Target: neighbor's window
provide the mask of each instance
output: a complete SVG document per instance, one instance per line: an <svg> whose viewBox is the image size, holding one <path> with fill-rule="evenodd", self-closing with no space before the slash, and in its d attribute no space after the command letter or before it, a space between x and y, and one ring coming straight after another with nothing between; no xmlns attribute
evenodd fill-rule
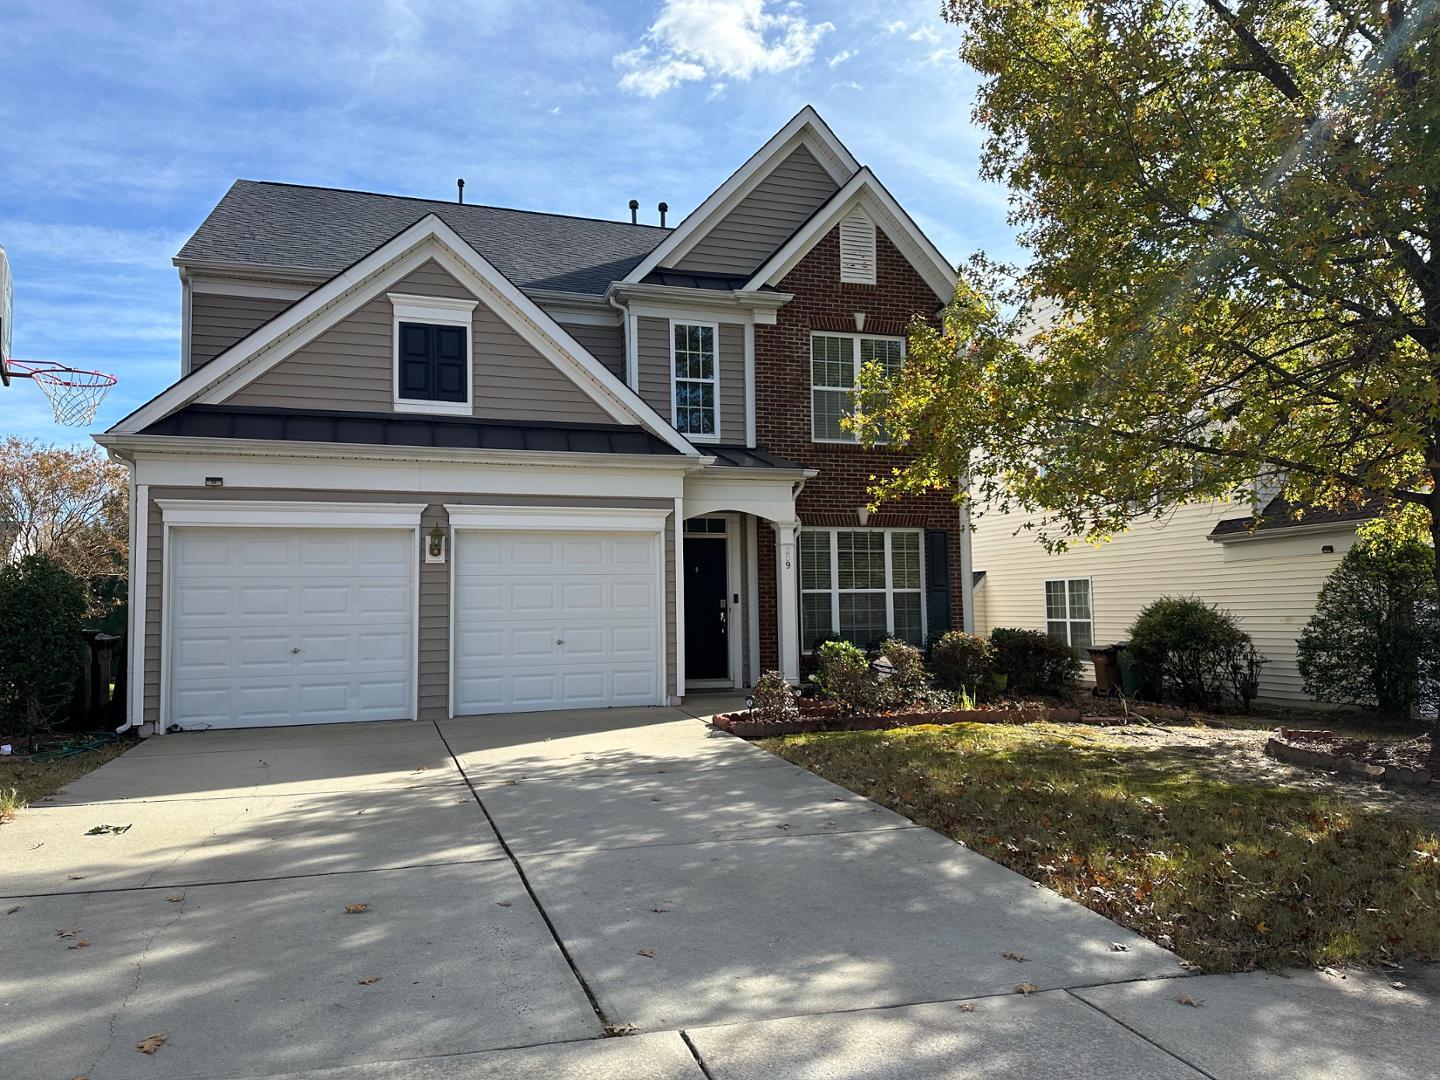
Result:
<svg viewBox="0 0 1440 1080"><path fill-rule="evenodd" d="M826 638L838 636L865 648L891 635L919 646L924 640L921 538L919 530L860 529L856 530L802 529L799 539L802 648L808 652Z"/></svg>
<svg viewBox="0 0 1440 1080"><path fill-rule="evenodd" d="M672 326L672 353L674 420L677 431L691 436L713 437L718 434L716 325L674 322Z"/></svg>
<svg viewBox="0 0 1440 1080"><path fill-rule="evenodd" d="M1085 649L1093 643L1093 622L1090 578L1046 580L1045 588L1047 631L1049 635L1077 650Z"/></svg>
<svg viewBox="0 0 1440 1080"><path fill-rule="evenodd" d="M840 421L854 413L859 372L864 365L871 362L879 363L886 377L893 377L902 368L905 352L905 339L843 334L815 334L811 336L812 440L822 442L857 442L855 433L844 429Z"/></svg>
<svg viewBox="0 0 1440 1080"><path fill-rule="evenodd" d="M467 373L467 328L453 325L440 325L400 322L398 326L398 360L397 397L403 400L462 403L468 400Z"/></svg>

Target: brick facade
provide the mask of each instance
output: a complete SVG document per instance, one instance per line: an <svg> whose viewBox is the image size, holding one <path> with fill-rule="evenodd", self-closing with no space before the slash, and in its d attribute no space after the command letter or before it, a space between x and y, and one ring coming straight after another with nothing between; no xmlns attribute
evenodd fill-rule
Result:
<svg viewBox="0 0 1440 1080"><path fill-rule="evenodd" d="M800 495L796 508L802 525L859 527L858 509L866 504L870 477L889 470L901 457L896 451L811 441L810 336L813 331L855 332L854 312L866 313L865 333L901 334L913 315L932 317L942 302L882 232L877 230L877 285L871 286L840 283L838 230L831 230L777 286L795 297L779 310L775 326L756 326L755 334L757 444L778 455L819 470ZM948 530L951 626L961 626L960 545L959 513L950 491L937 491L885 504L867 523L869 527L912 527ZM761 667L767 671L778 667L775 544L774 531L762 525L759 531L758 571Z"/></svg>

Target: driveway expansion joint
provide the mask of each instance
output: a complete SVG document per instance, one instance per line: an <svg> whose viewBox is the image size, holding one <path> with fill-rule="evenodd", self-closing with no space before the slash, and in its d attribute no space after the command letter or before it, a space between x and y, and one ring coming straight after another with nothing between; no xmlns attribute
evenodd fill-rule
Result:
<svg viewBox="0 0 1440 1080"><path fill-rule="evenodd" d="M1208 1080L1218 1080L1215 1076L1167 1047L1147 1037L1130 1025L1097 1005L1072 992L1070 988L1066 988L1063 992L1072 999L1083 1003L1104 1017L1132 1034L1146 1043L1156 1048ZM1124 982L1136 982L1155 981L1149 979L1124 980ZM1102 984L1103 985L1120 985L1121 983L1116 984Z"/></svg>

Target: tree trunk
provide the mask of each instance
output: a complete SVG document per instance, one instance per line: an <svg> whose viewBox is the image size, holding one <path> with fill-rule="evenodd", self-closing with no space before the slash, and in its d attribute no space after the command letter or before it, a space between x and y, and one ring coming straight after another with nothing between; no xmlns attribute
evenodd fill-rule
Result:
<svg viewBox="0 0 1440 1080"><path fill-rule="evenodd" d="M1427 718L1429 723L1429 743L1428 768L1433 779L1440 779L1440 702L1429 700L1429 694L1420 694L1420 706L1422 710L1431 709L1436 710ZM1436 477L1435 488L1430 497L1430 527L1433 551L1432 569L1437 587L1437 599L1440 599L1440 477ZM1434 643L1435 648L1440 648L1440 643Z"/></svg>

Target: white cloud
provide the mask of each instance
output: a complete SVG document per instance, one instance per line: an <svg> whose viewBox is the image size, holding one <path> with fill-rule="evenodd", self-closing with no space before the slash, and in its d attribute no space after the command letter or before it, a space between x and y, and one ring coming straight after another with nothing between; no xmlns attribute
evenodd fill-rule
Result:
<svg viewBox="0 0 1440 1080"><path fill-rule="evenodd" d="M856 54L855 50L846 49L830 57L827 61L828 66L832 69L853 58Z"/></svg>
<svg viewBox="0 0 1440 1080"><path fill-rule="evenodd" d="M886 24L883 29L887 35L893 35L903 32L908 28L908 24L903 20L898 19Z"/></svg>
<svg viewBox="0 0 1440 1080"><path fill-rule="evenodd" d="M922 43L933 44L940 40L940 36L938 32L934 27L927 25L921 25L909 35L909 40Z"/></svg>
<svg viewBox="0 0 1440 1080"><path fill-rule="evenodd" d="M851 80L833 84L831 90L846 90L859 91L863 89L862 85L855 81Z"/></svg>
<svg viewBox="0 0 1440 1080"><path fill-rule="evenodd" d="M654 98L682 84L708 78L746 81L756 74L771 74L806 65L813 59L818 42L835 27L829 22L811 23L805 18L801 4L791 1L780 10L771 10L767 0L667 0L639 46L613 58L616 65L626 71L619 83L620 88Z"/></svg>

